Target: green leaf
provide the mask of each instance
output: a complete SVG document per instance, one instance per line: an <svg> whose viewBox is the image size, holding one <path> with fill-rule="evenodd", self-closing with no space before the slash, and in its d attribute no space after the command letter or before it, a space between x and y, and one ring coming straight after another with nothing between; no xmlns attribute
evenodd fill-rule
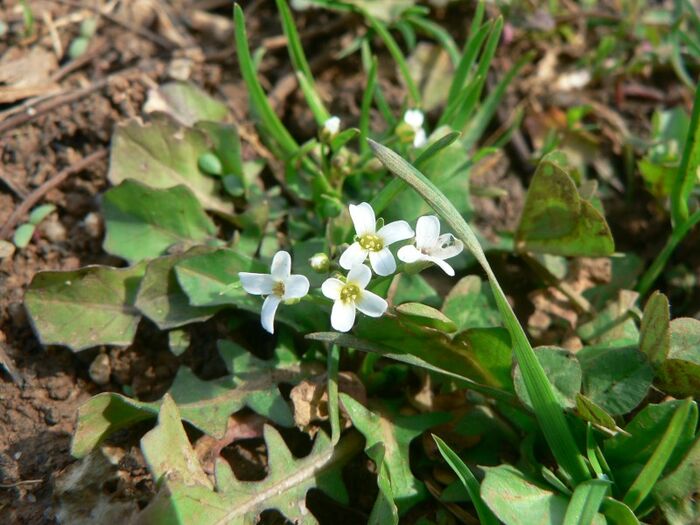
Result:
<svg viewBox="0 0 700 525"><path fill-rule="evenodd" d="M645 398L653 379L654 373L645 355L633 347L587 347L575 353L583 371L583 388L585 395L607 412L613 415L625 414L631 411Z"/></svg>
<svg viewBox="0 0 700 525"><path fill-rule="evenodd" d="M169 189L155 189L134 180L127 179L118 186L110 189L103 195L102 210L105 221L105 235L103 246L106 252L134 262L163 255L169 248L176 246L185 248L202 243L216 234L216 227L203 210L196 198L185 185L176 186Z"/></svg>
<svg viewBox="0 0 700 525"><path fill-rule="evenodd" d="M25 295L25 304L34 330L42 344L66 345L75 352L100 345L129 345L133 340L141 315L135 304L137 290L144 273L144 265L140 264L126 269L119 269L101 266L89 266L73 271L60 271L40 272L33 279Z"/></svg>
<svg viewBox="0 0 700 525"><path fill-rule="evenodd" d="M663 363L669 351L670 345L670 309L668 300L666 296L657 290L652 295L647 302L643 314L640 330L640 351L645 354L653 366L657 367Z"/></svg>
<svg viewBox="0 0 700 525"><path fill-rule="evenodd" d="M552 385L559 404L566 408L573 408L576 404L576 397L581 388L582 378L581 366L573 354L564 349L555 347L539 347L534 350L537 357ZM527 392L520 367L516 365L514 372L514 384L517 395L527 406L532 407L532 403Z"/></svg>
<svg viewBox="0 0 700 525"><path fill-rule="evenodd" d="M674 229L678 227L689 218L689 198L694 186L698 184L698 170L700 166L700 89L696 88L692 114L686 141L684 146L682 160L672 187L671 198L671 213Z"/></svg>
<svg viewBox="0 0 700 525"><path fill-rule="evenodd" d="M13 244L18 248L25 248L30 243L35 231L36 227L34 224L29 223L25 223L20 225L15 231L13 237Z"/></svg>
<svg viewBox="0 0 700 525"><path fill-rule="evenodd" d="M399 516L398 509L393 500L390 476L388 465L384 460L385 452L384 444L378 443L367 452L377 466L377 483L379 491L368 520L368 524L373 525L386 525L384 524L398 525L399 521Z"/></svg>
<svg viewBox="0 0 700 525"><path fill-rule="evenodd" d="M658 372L658 383L663 390L677 397L686 396L695 396L700 395L700 321L690 318L678 318L670 322L670 346L667 358L662 364Z"/></svg>
<svg viewBox="0 0 700 525"><path fill-rule="evenodd" d="M200 380L188 367L180 367L168 393L177 404L182 418L203 432L220 440L224 435L230 415L246 407L282 426L293 426L293 418L289 407L279 391L278 383L295 383L308 374L295 363L283 362L277 359L267 361L258 359L234 343L220 342L219 351L231 374L211 381ZM156 415L163 400L152 402L143 402L115 393L100 393L79 407L77 427L73 439L71 452L77 457L85 456L107 437L117 431Z"/></svg>
<svg viewBox="0 0 700 525"><path fill-rule="evenodd" d="M669 426L673 415L683 402L679 400L672 400L659 404L649 404L636 414L633 420L625 426L626 435L620 434L605 442L605 456L610 464L617 470L626 465L635 464L643 464L648 461L654 451L657 447L663 433ZM695 438L695 429L698 419L697 407L694 405L683 432L678 441L676 450L668 464L671 469L676 465Z"/></svg>
<svg viewBox="0 0 700 525"><path fill-rule="evenodd" d="M185 126L192 126L198 122L206 120L213 121L222 121L228 116L229 110L225 104L214 99L205 92L190 82L175 81L165 84L150 92L143 110L148 113L155 112L161 112L166 113Z"/></svg>
<svg viewBox="0 0 700 525"><path fill-rule="evenodd" d="M204 321L212 317L220 308L216 306L206 307L191 306L188 297L182 290L178 282L174 268L176 264L191 257L206 253L209 249L202 247L196 247L183 254L178 254L161 257L149 262L136 299L136 306L141 313L155 323L160 329L165 330L182 326L194 322Z"/></svg>
<svg viewBox="0 0 700 525"><path fill-rule="evenodd" d="M424 304L411 302L401 304L395 308L400 320L403 316L407 321L421 325L437 329L447 333L454 332L457 330L457 326L446 316L442 312Z"/></svg>
<svg viewBox="0 0 700 525"><path fill-rule="evenodd" d="M206 134L213 145L213 153L221 164L223 177L232 176L246 187L248 181L244 178L245 172L244 163L242 158L241 145L238 130L236 126L217 122L198 122L196 128L203 131ZM225 184L225 180L221 182Z"/></svg>
<svg viewBox="0 0 700 525"><path fill-rule="evenodd" d="M437 445L438 449L445 460L452 469L457 475L469 494L471 501L475 507L479 520L482 525L498 525L498 520L481 498L479 483L472 472L456 453L438 436L433 435L433 438Z"/></svg>
<svg viewBox="0 0 700 525"><path fill-rule="evenodd" d="M311 453L304 458L294 458L280 434L272 427L266 425L264 433L268 457L268 474L263 480L252 482L243 482L236 479L226 461L222 459L216 460L216 493L202 483L186 484L177 470L166 473L160 491L139 517L138 523L197 523L203 525L218 524L245 525L257 522L261 512L275 508L289 521L301 524L316 523L305 503L307 490L314 488L336 493L342 485L340 479L340 468L362 447L358 434L354 433L343 439L335 449L322 431L318 434ZM159 436L153 441L165 441L164 431L160 426L153 430ZM192 447L182 441L183 453L187 457L192 457ZM165 458L165 466L169 468L169 461ZM182 428L176 432L184 436ZM172 418L174 427L177 419ZM160 471L154 468L154 474Z"/></svg>
<svg viewBox="0 0 700 525"><path fill-rule="evenodd" d="M340 399L354 426L366 437L365 450L369 453L378 444L383 445L385 453L379 465L385 464L388 470L393 501L397 504L400 512L404 512L427 496L427 490L421 481L414 477L410 469L409 448L411 441L433 426L443 423L450 419L450 415L438 413L429 413L412 416L404 416L396 414L392 411L371 411L350 396L340 393Z"/></svg>
<svg viewBox="0 0 700 525"><path fill-rule="evenodd" d="M191 338L189 333L185 330L171 330L168 334L168 343L170 351L176 356L182 355L189 347L191 342Z"/></svg>
<svg viewBox="0 0 700 525"><path fill-rule="evenodd" d="M481 484L481 497L495 515L506 525L530 525L534 523L553 525L561 525L564 521L568 505L567 498L541 486L510 465L503 465L496 467L482 467L487 472ZM606 524L602 515L596 514L592 523L598 525Z"/></svg>
<svg viewBox="0 0 700 525"><path fill-rule="evenodd" d="M515 238L516 245L519 250L568 256L604 256L614 253L614 242L609 228L603 216L591 203L580 196L573 180L567 171L567 166L563 163L561 152L555 151L544 157L540 162L529 186L525 204Z"/></svg>
<svg viewBox="0 0 700 525"><path fill-rule="evenodd" d="M687 422L692 416L691 407L698 411L691 399L685 399L673 414L669 426L665 431L657 447L623 498L623 502L634 511L650 493L666 467L682 435Z"/></svg>
<svg viewBox="0 0 700 525"><path fill-rule="evenodd" d="M220 195L221 185L219 181L200 172L198 165L198 157L210 149L205 135L198 130L182 127L167 118L158 118L147 124L142 124L137 120L131 120L119 126L113 136L108 177L113 186L127 179L135 179L151 187L164 189L183 184L189 188L206 209L230 215L233 210L232 204Z"/></svg>
<svg viewBox="0 0 700 525"><path fill-rule="evenodd" d="M471 328L492 327L501 324L501 318L491 289L485 285L479 276L469 275L459 280L447 295L442 308L442 312L455 322L460 330Z"/></svg>
<svg viewBox="0 0 700 525"><path fill-rule="evenodd" d="M669 525L686 525L692 523L697 523L700 519L700 501L697 497L697 489L700 485L700 435L675 470L657 483L652 491L652 496L662 511Z"/></svg>
<svg viewBox="0 0 700 525"><path fill-rule="evenodd" d="M30 214L28 220L29 224L37 225L47 217L54 211L56 210L56 206L52 204L44 204L33 209Z"/></svg>
<svg viewBox="0 0 700 525"><path fill-rule="evenodd" d="M561 408L558 404L551 385L536 357L529 342L493 272L473 231L446 196L442 193L421 173L394 152L377 143L370 141L370 145L381 162L391 171L411 185L449 225L458 237L473 254L485 272L490 282L499 311L510 334L516 359L522 370L527 390L533 402L534 410L547 441L560 465L577 481L589 479L590 475L583 457L574 440Z"/></svg>
<svg viewBox="0 0 700 525"><path fill-rule="evenodd" d="M618 428L613 418L603 409L588 398L577 392L576 397L576 409L580 418L591 423L609 433L616 433Z"/></svg>
<svg viewBox="0 0 700 525"><path fill-rule="evenodd" d="M604 480L595 479L579 484L575 489L567 507L566 513L564 518L563 525L589 525L593 522L603 501L611 486L611 482Z"/></svg>
<svg viewBox="0 0 700 525"><path fill-rule="evenodd" d="M617 297L610 301L605 307L598 311L596 316L591 320L580 325L577 329L577 334L586 342L597 344L605 344L609 346L638 345L639 333L635 322L631 315L631 311L635 308L639 293L627 290L618 290Z"/></svg>

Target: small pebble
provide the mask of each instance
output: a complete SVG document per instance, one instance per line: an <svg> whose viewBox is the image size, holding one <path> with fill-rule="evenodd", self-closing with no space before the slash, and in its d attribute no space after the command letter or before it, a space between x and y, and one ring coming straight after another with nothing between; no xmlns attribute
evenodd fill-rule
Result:
<svg viewBox="0 0 700 525"><path fill-rule="evenodd" d="M100 353L94 359L89 368L89 376L97 385L104 385L110 382L111 368L108 354Z"/></svg>
<svg viewBox="0 0 700 525"><path fill-rule="evenodd" d="M87 214L83 220L83 223L85 230L91 237L96 238L100 236L102 232L102 221L99 215L95 212L91 212Z"/></svg>
<svg viewBox="0 0 700 525"><path fill-rule="evenodd" d="M64 242L67 238L67 234L66 229L58 220L49 220L42 223L40 227L41 230L47 239L54 243Z"/></svg>
<svg viewBox="0 0 700 525"><path fill-rule="evenodd" d="M16 249L15 245L12 243L4 240L0 240L0 259L11 258L14 253Z"/></svg>

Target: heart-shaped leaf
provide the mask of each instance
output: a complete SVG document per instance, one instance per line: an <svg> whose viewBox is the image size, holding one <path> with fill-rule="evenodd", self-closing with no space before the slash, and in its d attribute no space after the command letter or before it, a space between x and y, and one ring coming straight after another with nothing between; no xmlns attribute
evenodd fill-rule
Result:
<svg viewBox="0 0 700 525"><path fill-rule="evenodd" d="M127 179L118 186L107 191L104 195L102 207L106 231L103 246L107 252L133 262L162 255L172 246L177 245L185 247L203 242L216 234L216 227L200 206L199 202L186 186L177 186L167 189L155 189L134 180Z"/></svg>
<svg viewBox="0 0 700 525"><path fill-rule="evenodd" d="M40 341L44 344L64 345L76 351L100 345L127 345L132 342L141 314L135 306L135 301L140 282L144 274L145 265L141 264L129 268L121 269L99 266L88 266L75 271L60 271L40 272L34 277L25 296L25 303L34 329Z"/></svg>
<svg viewBox="0 0 700 525"><path fill-rule="evenodd" d="M580 196L573 179L569 175L563 154L556 151L547 155L541 160L530 184L525 204L515 238L516 244L519 250L568 256L604 256L614 253L614 242L609 228L603 216L591 203Z"/></svg>
<svg viewBox="0 0 700 525"><path fill-rule="evenodd" d="M700 396L700 321L690 318L678 318L670 322L670 345L667 357L663 362L658 372L658 383L663 390L677 397L692 396Z"/></svg>
<svg viewBox="0 0 700 525"><path fill-rule="evenodd" d="M582 375L581 367L574 355L564 349L553 347L537 347L534 352L552 384L558 400L563 407L572 408L576 405L576 396L581 389ZM526 391L520 367L516 365L514 372L514 378L515 390L519 398L528 406L532 406L529 396Z"/></svg>
<svg viewBox="0 0 700 525"><path fill-rule="evenodd" d="M185 126L192 126L199 121L207 120L216 121L224 120L228 114L228 109L226 105L214 99L198 87L188 82L170 82L150 91L144 109L145 113L160 112L166 113Z"/></svg>

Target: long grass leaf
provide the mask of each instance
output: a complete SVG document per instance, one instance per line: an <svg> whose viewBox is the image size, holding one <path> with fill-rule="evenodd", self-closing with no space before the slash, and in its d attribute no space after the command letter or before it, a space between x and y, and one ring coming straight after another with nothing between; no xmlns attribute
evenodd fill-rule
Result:
<svg viewBox="0 0 700 525"><path fill-rule="evenodd" d="M595 479L582 483L577 486L569 502L564 519L563 525L589 525L593 523L593 520L610 488L611 483L607 480Z"/></svg>
<svg viewBox="0 0 700 525"><path fill-rule="evenodd" d="M695 96L692 114L687 137L683 152L682 160L672 186L671 197L671 212L674 229L679 226L689 218L689 208L688 199L693 187L697 181L697 172L700 165L700 86L696 86Z"/></svg>
<svg viewBox="0 0 700 525"><path fill-rule="evenodd" d="M377 62L376 57L372 57L367 76L367 82L365 90L363 94L359 123L360 135L360 151L363 156L370 150L366 140L369 136L369 129L371 106L376 85L377 69Z"/></svg>
<svg viewBox="0 0 700 525"><path fill-rule="evenodd" d="M653 453L623 498L623 502L634 512L649 494L658 480L672 455L690 414L692 399L686 399L675 411L667 428Z"/></svg>
<svg viewBox="0 0 700 525"><path fill-rule="evenodd" d="M406 85L413 105L420 106L420 93L412 77L406 60L399 46L384 24L365 11L364 15L372 28L385 44L389 52L396 63L400 73Z"/></svg>
<svg viewBox="0 0 700 525"><path fill-rule="evenodd" d="M381 162L392 172L401 178L417 191L432 208L441 216L470 250L485 272L493 290L494 296L505 325L511 336L515 357L521 369L526 389L530 397L534 411L546 440L559 464L576 483L590 479L590 474L584 459L576 444L566 421L563 410L554 394L553 389L506 297L472 229L445 195L440 192L424 175L393 151L371 140L370 145Z"/></svg>
<svg viewBox="0 0 700 525"><path fill-rule="evenodd" d="M260 120L260 124L266 133L277 142L285 156L290 157L298 150L298 145L269 104L267 97L258 79L248 45L244 14L240 6L235 3L234 10L235 41L241 74L248 89L250 103L254 112Z"/></svg>
<svg viewBox="0 0 700 525"><path fill-rule="evenodd" d="M416 16L410 16L407 20L423 32L437 41L444 49L447 53L453 65L456 67L460 60L460 53L452 37L443 27L428 19Z"/></svg>
<svg viewBox="0 0 700 525"><path fill-rule="evenodd" d="M442 456L459 478L466 489L476 510L479 520L482 525L498 525L499 521L482 499L480 493L480 486L477 480L471 471L464 463L458 455L438 436L432 435L433 438Z"/></svg>

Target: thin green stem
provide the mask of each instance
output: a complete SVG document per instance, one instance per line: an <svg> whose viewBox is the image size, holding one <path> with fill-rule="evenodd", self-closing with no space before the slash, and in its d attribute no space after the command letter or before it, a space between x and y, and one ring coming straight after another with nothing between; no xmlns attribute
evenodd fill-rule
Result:
<svg viewBox="0 0 700 525"><path fill-rule="evenodd" d="M700 220L700 209L692 214L687 220L676 226L670 237L669 237L665 246L641 278L637 287L637 291L643 296L647 294L667 263L676 248L685 237Z"/></svg>

